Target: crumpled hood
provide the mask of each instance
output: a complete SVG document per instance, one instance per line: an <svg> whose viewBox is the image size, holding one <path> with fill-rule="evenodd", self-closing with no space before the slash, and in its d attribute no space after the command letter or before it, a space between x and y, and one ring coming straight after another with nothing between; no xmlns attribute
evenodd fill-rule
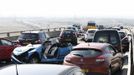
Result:
<svg viewBox="0 0 134 75"><path fill-rule="evenodd" d="M26 52L27 51L31 49L33 49L37 48L41 46L41 44L35 44L37 45L28 44L30 45L18 47L13 50L13 54L15 55L19 55Z"/></svg>

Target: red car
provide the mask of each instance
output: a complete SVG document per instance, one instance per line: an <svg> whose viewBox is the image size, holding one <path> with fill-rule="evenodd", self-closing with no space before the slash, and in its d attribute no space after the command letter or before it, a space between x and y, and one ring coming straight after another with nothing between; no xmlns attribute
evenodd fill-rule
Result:
<svg viewBox="0 0 134 75"><path fill-rule="evenodd" d="M0 38L0 62L3 61L10 61L11 59L11 54L14 49L16 46L14 43L9 40L2 38Z"/></svg>
<svg viewBox="0 0 134 75"><path fill-rule="evenodd" d="M116 49L112 47L112 45L105 43L84 43L80 44L74 47L72 51L65 57L64 61L64 65L74 65L78 66L88 75L110 75L114 72L120 69L122 69L123 60L122 62L122 60L123 56L121 52L116 52L119 50L116 50Z"/></svg>

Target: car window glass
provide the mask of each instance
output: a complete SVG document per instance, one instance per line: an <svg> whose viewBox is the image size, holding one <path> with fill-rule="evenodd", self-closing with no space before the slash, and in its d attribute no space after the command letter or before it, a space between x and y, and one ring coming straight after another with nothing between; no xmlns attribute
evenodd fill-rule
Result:
<svg viewBox="0 0 134 75"><path fill-rule="evenodd" d="M2 45L11 45L13 44L9 41L5 40L1 40Z"/></svg>
<svg viewBox="0 0 134 75"><path fill-rule="evenodd" d="M39 35L38 34L30 33L25 33L21 34L19 38L26 39L38 39Z"/></svg>
<svg viewBox="0 0 134 75"><path fill-rule="evenodd" d="M39 39L45 40L46 37L45 36L42 32L40 35L41 38Z"/></svg>
<svg viewBox="0 0 134 75"><path fill-rule="evenodd" d="M106 43L110 42L108 40L108 34L101 34L97 36L96 37L96 42Z"/></svg>
<svg viewBox="0 0 134 75"><path fill-rule="evenodd" d="M71 54L84 57L93 57L101 54L101 51L92 49L73 49L71 52Z"/></svg>
<svg viewBox="0 0 134 75"><path fill-rule="evenodd" d="M71 31L64 31L63 34L71 34L73 32Z"/></svg>
<svg viewBox="0 0 134 75"><path fill-rule="evenodd" d="M89 31L87 32L89 33L95 33L95 30L91 30Z"/></svg>
<svg viewBox="0 0 134 75"><path fill-rule="evenodd" d="M44 33L45 37L47 38L51 37L46 33Z"/></svg>
<svg viewBox="0 0 134 75"><path fill-rule="evenodd" d="M66 30L68 31L63 31L62 36L68 37L69 36L70 37L75 36L75 32L73 31L72 31Z"/></svg>
<svg viewBox="0 0 134 75"><path fill-rule="evenodd" d="M107 52L115 53L115 51L111 46L107 46L109 47L106 47L105 51L106 49L106 53Z"/></svg>
<svg viewBox="0 0 134 75"><path fill-rule="evenodd" d="M117 39L116 35L113 34L113 36L112 34L110 38L111 44L117 44Z"/></svg>
<svg viewBox="0 0 134 75"><path fill-rule="evenodd" d="M0 45L2 45L1 39L0 41Z"/></svg>

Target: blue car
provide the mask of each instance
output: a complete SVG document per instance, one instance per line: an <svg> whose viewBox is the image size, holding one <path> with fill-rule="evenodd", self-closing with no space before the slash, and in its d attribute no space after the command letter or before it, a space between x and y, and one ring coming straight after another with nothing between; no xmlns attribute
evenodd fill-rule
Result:
<svg viewBox="0 0 134 75"><path fill-rule="evenodd" d="M64 57L68 54L69 54L72 49L72 44L68 43L57 43L53 44L50 42L46 42L42 44L36 44L34 45L30 44L26 46L23 46L15 48L12 54L11 59L13 62L18 64L21 63L19 64L24 63L62 63L64 59Z"/></svg>

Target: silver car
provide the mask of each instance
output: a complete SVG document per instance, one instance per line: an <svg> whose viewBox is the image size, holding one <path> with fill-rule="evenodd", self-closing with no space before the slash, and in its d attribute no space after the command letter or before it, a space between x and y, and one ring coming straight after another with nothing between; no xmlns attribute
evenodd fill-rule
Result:
<svg viewBox="0 0 134 75"><path fill-rule="evenodd" d="M79 67L73 66L60 65L48 64L19 64L15 65L16 64L5 67L0 70L0 75L85 75L81 70Z"/></svg>

